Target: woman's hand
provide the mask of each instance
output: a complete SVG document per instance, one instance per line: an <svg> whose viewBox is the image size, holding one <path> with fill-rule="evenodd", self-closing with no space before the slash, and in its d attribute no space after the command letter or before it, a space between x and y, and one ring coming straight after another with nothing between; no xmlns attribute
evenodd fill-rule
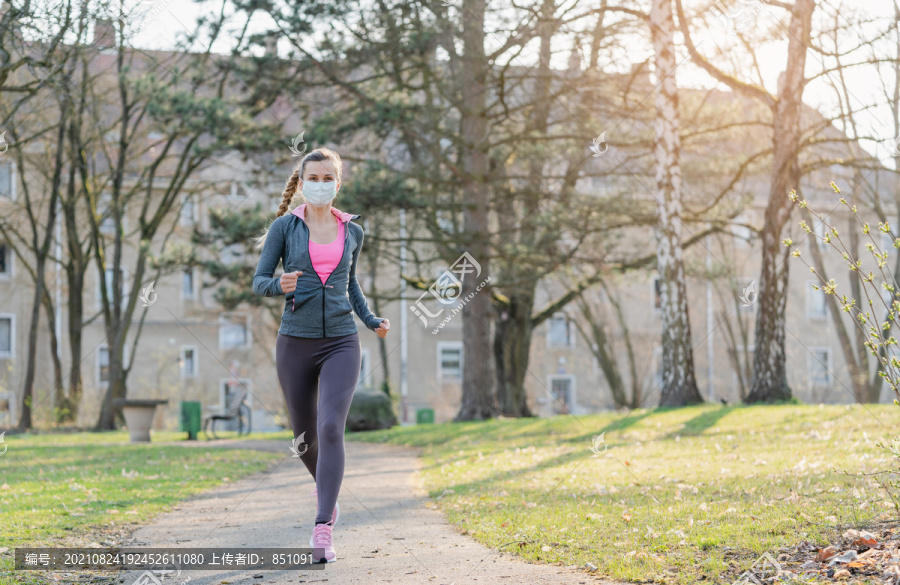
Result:
<svg viewBox="0 0 900 585"><path fill-rule="evenodd" d="M389 330L390 326L388 319L383 319L380 324L375 330L375 331L381 338L385 338Z"/></svg>
<svg viewBox="0 0 900 585"><path fill-rule="evenodd" d="M283 274L280 278L280 285L282 289L285 294L295 291L298 276L302 274L302 271L293 271L295 272L287 273Z"/></svg>

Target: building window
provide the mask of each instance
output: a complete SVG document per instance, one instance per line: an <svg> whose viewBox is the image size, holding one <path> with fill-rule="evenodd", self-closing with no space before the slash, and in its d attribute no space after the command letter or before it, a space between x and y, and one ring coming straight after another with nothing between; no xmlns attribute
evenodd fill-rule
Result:
<svg viewBox="0 0 900 585"><path fill-rule="evenodd" d="M108 346L105 344L98 347L97 362L97 379L99 387L105 387L109 382L109 367L110 363Z"/></svg>
<svg viewBox="0 0 900 585"><path fill-rule="evenodd" d="M826 225L820 220L814 220L813 233L814 231L815 238L820 248L827 246L828 244L823 241L825 237L826 233Z"/></svg>
<svg viewBox="0 0 900 585"><path fill-rule="evenodd" d="M6 279L11 278L10 259L10 254L9 247L4 243L0 243L0 279Z"/></svg>
<svg viewBox="0 0 900 585"><path fill-rule="evenodd" d="M109 382L110 356L108 344L101 344L97 350L97 370L96 379L100 387L106 387ZM129 352L127 344L123 349L122 367L127 367L129 360Z"/></svg>
<svg viewBox="0 0 900 585"><path fill-rule="evenodd" d="M15 189L16 185L15 178L15 168L14 163L7 161L2 161L0 164L0 197L15 200Z"/></svg>
<svg viewBox="0 0 900 585"><path fill-rule="evenodd" d="M101 218L99 229L102 234L109 235L115 235L116 229L112 196L110 192L103 192L99 197L97 204L97 211ZM124 235L128 230L128 224L124 209L120 207L119 211L121 215L121 228ZM120 198L120 203L124 200Z"/></svg>
<svg viewBox="0 0 900 585"><path fill-rule="evenodd" d="M556 313L549 320L547 339L547 345L550 347L570 347L574 345L574 327L565 313Z"/></svg>
<svg viewBox="0 0 900 585"><path fill-rule="evenodd" d="M731 378L733 388L739 388L743 387L745 392L747 391L752 378L753 363L755 358L755 345L751 344L745 351L745 346L740 344L733 347L729 346L725 348L729 356L729 361L731 365Z"/></svg>
<svg viewBox="0 0 900 585"><path fill-rule="evenodd" d="M103 219L101 221L99 226L100 232L107 235L111 235L115 234L115 219L113 214L111 194L103 193L100 197L98 203L98 212Z"/></svg>
<svg viewBox="0 0 900 585"><path fill-rule="evenodd" d="M361 351L361 361L359 377L357 387L362 388L371 388L373 385L373 381L369 371L369 350L364 347Z"/></svg>
<svg viewBox="0 0 900 585"><path fill-rule="evenodd" d="M232 265L245 262L246 260L246 251L242 245L238 243L234 243L223 247L220 254L220 259L223 264Z"/></svg>
<svg viewBox="0 0 900 585"><path fill-rule="evenodd" d="M196 220L195 207L193 197L187 196L185 199L181 208L179 220L181 226L190 226L194 224Z"/></svg>
<svg viewBox="0 0 900 585"><path fill-rule="evenodd" d="M808 281L807 300L807 310L808 318L813 319L824 319L827 315L826 297L824 292L820 289L818 290L811 287L814 285L819 285L818 281Z"/></svg>
<svg viewBox="0 0 900 585"><path fill-rule="evenodd" d="M227 199L237 202L247 199L254 189L251 185L243 182L239 184L238 181L231 180L230 187L226 196Z"/></svg>
<svg viewBox="0 0 900 585"><path fill-rule="evenodd" d="M808 372L810 384L816 386L826 386L831 384L832 378L831 347L813 347L809 349L808 360Z"/></svg>
<svg viewBox="0 0 900 585"><path fill-rule="evenodd" d="M219 335L219 346L220 350L229 349L244 349L249 348L250 344L249 331L249 318L245 316L237 316L233 318L223 317L220 320Z"/></svg>
<svg viewBox="0 0 900 585"><path fill-rule="evenodd" d="M122 289L122 297L121 301L123 310L127 306L128 302L128 297L130 293L129 284L125 277L125 268L120 266L119 273L120 285ZM107 297L111 305L113 301L113 276L114 272L112 268L108 268L105 272L105 281ZM99 285L96 290L97 299L96 306L98 310L102 307L102 297Z"/></svg>
<svg viewBox="0 0 900 585"><path fill-rule="evenodd" d="M197 375L197 351L195 346L183 346L181 349L180 365L181 375L182 378L195 378Z"/></svg>
<svg viewBox="0 0 900 585"><path fill-rule="evenodd" d="M442 209L435 212L435 217L438 228L442 233L449 234L455 233L454 222L454 216L451 210Z"/></svg>
<svg viewBox="0 0 900 585"><path fill-rule="evenodd" d="M462 342L438 342L438 378L440 382L457 382L462 380L463 365Z"/></svg>
<svg viewBox="0 0 900 585"><path fill-rule="evenodd" d="M195 299L194 269L192 268L184 268L182 275L182 299Z"/></svg>
<svg viewBox="0 0 900 585"><path fill-rule="evenodd" d="M881 241L882 253L886 253L889 257L893 254L895 250L894 245L894 240L891 234L882 232L881 235Z"/></svg>
<svg viewBox="0 0 900 585"><path fill-rule="evenodd" d="M653 287L654 309L657 312L661 310L661 280L658 276L653 278Z"/></svg>
<svg viewBox="0 0 900 585"><path fill-rule="evenodd" d="M574 400L574 389L575 375L552 375L549 380L549 386L552 398L552 402L554 414L570 414L571 412Z"/></svg>
<svg viewBox="0 0 900 585"><path fill-rule="evenodd" d="M15 315L11 314L0 314L0 358L13 358L15 346Z"/></svg>
<svg viewBox="0 0 900 585"><path fill-rule="evenodd" d="M750 217L747 212L743 212L734 218L730 231L734 239L736 247L743 248L747 247L751 240L753 234L752 230L749 226L750 221Z"/></svg>

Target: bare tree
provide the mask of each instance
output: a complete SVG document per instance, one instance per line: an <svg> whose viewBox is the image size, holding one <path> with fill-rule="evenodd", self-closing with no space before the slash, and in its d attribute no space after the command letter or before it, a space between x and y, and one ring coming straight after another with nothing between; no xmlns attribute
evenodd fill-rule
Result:
<svg viewBox="0 0 900 585"><path fill-rule="evenodd" d="M641 381L638 374L634 348L631 339L631 335L623 314L621 303L607 285L606 280L601 280L599 284L614 316L618 329L618 335L613 335L610 319L600 301L595 298L585 299L597 295L588 295L595 290L587 291L579 296L576 302L581 318L574 321L576 329L589 346L607 382L615 406L619 408L638 408L642 401ZM629 383L627 388L614 341L615 337L620 337L625 350L628 379Z"/></svg>
<svg viewBox="0 0 900 585"><path fill-rule="evenodd" d="M84 52L78 92L81 101L70 134L73 158L67 162L73 169L70 179L78 208L86 220L89 257L85 257L79 221L67 223L70 256L78 258L69 280L83 287L83 272L78 272L93 263L101 280L99 317L103 319L109 356L109 385L104 395L96 429L115 429L114 399L126 398L127 378L132 367L147 310L142 311L133 331L139 297L147 283L178 267L166 258L184 196L210 189L212 185L197 178L201 171L216 163L213 156L223 152L273 151L281 141L279 124L254 119L272 99L268 92L282 92L281 87L261 88L257 94L245 81L236 86L233 71L242 62L239 54L221 62L211 53L160 53L158 61L127 46L123 21L115 20L118 27L113 66L94 76L96 54ZM132 342L131 363L124 362L125 344ZM135 262L126 266L125 253L130 246ZM84 293L81 287L68 291L73 298ZM157 130L162 137L150 140L148 132ZM71 325L79 327L97 315ZM73 319L80 315L81 307L75 308ZM214 32L222 29L210 24Z"/></svg>
<svg viewBox="0 0 900 585"><path fill-rule="evenodd" d="M715 79L727 85L733 90L758 100L772 110L772 140L773 156L768 199L762 236L762 264L756 325L753 379L746 401L750 403L783 400L791 398L791 391L787 384L785 365L785 313L788 279L788 250L780 250L783 233L792 210L788 196L791 189L796 187L801 174L798 156L801 139L800 118L803 91L808 81L804 74L810 41L812 16L815 9L815 0L797 0L792 4L770 1L768 5L789 11L787 63L776 96L756 84L743 81L715 66L699 52L692 39L680 0L675 0L680 27L692 60Z"/></svg>
<svg viewBox="0 0 900 585"><path fill-rule="evenodd" d="M5 209L0 224L0 233L34 283L23 382L17 427L22 430L32 428L38 331L40 327L40 310L43 305L50 324L51 359L55 384L52 398L62 385L62 368L59 357L54 315L47 290L46 269L52 258L51 246L54 242L54 230L64 172L65 133L71 110L71 102L67 93L73 51L61 42L64 36L73 32L72 5L68 1L52 13L44 13L40 7L27 1L5 3L0 12L0 117L3 127L11 126L8 132L13 145L9 157L16 160L18 189L22 196L12 209ZM34 143L45 143L44 158L38 172L30 168L26 151ZM32 189L35 179L38 184L37 194Z"/></svg>

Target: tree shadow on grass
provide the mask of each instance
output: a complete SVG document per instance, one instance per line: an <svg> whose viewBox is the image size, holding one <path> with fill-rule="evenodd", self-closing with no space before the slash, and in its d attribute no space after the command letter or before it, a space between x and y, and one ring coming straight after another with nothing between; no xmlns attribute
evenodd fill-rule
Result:
<svg viewBox="0 0 900 585"><path fill-rule="evenodd" d="M671 431L659 439L666 440L674 439L678 436L697 436L702 434L708 429L714 426L723 418L731 412L739 408L744 408L741 406L726 406L724 405L720 408L703 411L696 416L684 422L680 429Z"/></svg>
<svg viewBox="0 0 900 585"><path fill-rule="evenodd" d="M597 435L603 435L608 432L621 431L634 425L646 418L660 411L660 409L655 409L651 410L645 410L635 415L633 410L617 421L612 421L598 431L583 435L579 435L560 442L577 443L592 439Z"/></svg>

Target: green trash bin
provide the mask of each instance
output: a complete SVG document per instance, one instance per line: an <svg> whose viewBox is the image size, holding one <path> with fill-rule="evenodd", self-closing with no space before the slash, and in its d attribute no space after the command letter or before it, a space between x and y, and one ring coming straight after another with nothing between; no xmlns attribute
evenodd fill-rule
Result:
<svg viewBox="0 0 900 585"><path fill-rule="evenodd" d="M188 440L197 440L197 435L201 427L201 403L198 401L181 401L181 408L180 431L186 431L188 434Z"/></svg>
<svg viewBox="0 0 900 585"><path fill-rule="evenodd" d="M428 408L423 409L417 409L416 414L416 420L417 424L434 424L434 409Z"/></svg>

